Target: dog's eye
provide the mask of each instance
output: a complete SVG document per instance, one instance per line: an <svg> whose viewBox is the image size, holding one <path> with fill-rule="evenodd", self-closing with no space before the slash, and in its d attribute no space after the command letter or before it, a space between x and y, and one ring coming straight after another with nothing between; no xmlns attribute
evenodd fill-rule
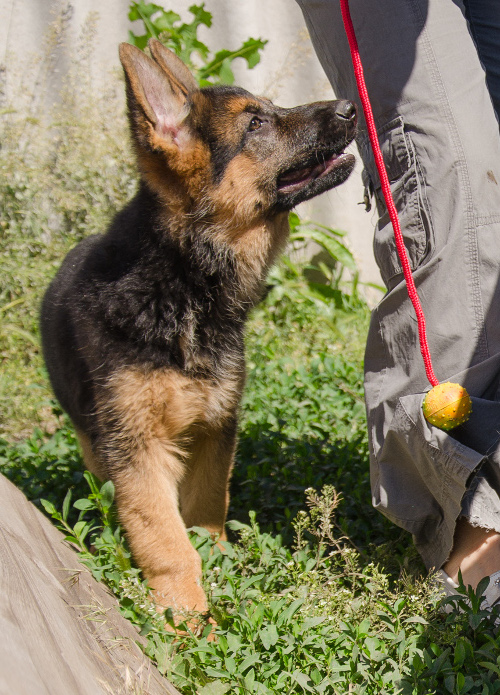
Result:
<svg viewBox="0 0 500 695"><path fill-rule="evenodd" d="M248 130L250 131L254 131L258 129L262 126L262 120L256 116L254 116L251 120L249 124Z"/></svg>

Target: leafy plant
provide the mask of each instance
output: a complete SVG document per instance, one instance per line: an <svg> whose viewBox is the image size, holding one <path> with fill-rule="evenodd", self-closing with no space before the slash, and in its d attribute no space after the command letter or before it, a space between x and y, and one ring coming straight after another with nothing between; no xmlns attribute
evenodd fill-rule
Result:
<svg viewBox="0 0 500 695"><path fill-rule="evenodd" d="M250 514L249 523L228 522L239 542L225 543L222 550L203 529L193 529L191 541L203 558L206 586L217 623L214 640L209 626L200 637L190 633L188 623L181 625L182 633L171 631L171 611L159 615L150 599L149 590L133 567L111 508L113 489L109 482L100 487L90 474L85 475L91 494L73 503L80 515L72 527L68 522L70 495L66 495L61 513L48 501L43 505L64 530L67 540L79 548L82 561L98 579L103 579L119 596L124 614L137 625L147 641L146 652L185 695L254 692L269 695L280 692L330 694L351 693L420 695L476 693L498 693L500 661L492 619L481 609L483 584L474 592L461 587L460 613L454 612L445 619L436 616L431 585L420 585L418 598L411 582L392 589L390 579L376 563L362 564L359 554L336 539L334 530L339 498L332 487L308 492L310 543L298 542L294 551L284 545L280 537L261 532L254 513Z"/></svg>
<svg viewBox="0 0 500 695"><path fill-rule="evenodd" d="M201 86L220 83L234 84L232 64L236 58L243 58L251 70L260 60L260 52L268 41L250 38L235 50L222 49L212 56L209 49L198 37L198 30L201 26L212 27L212 14L206 10L204 4L188 7L193 19L190 23L183 23L180 16L172 10L165 10L162 6L143 0L131 3L128 16L131 21L142 21L144 33L140 35L129 32L129 42L144 50L150 38L157 38L180 57L194 72Z"/></svg>
<svg viewBox="0 0 500 695"><path fill-rule="evenodd" d="M307 282L309 295L313 300L317 300L339 309L352 308L352 302L363 303L358 293L359 274L353 255L344 242L346 234L317 223L307 222L302 221L296 213L290 213L290 241L295 254L299 255L301 250L311 253L311 245L315 244L322 252L312 256L306 265L299 266L289 261L289 268L298 276L303 275ZM346 272L350 277L346 279Z"/></svg>
<svg viewBox="0 0 500 695"><path fill-rule="evenodd" d="M134 622L147 641L146 652L185 695L228 693L310 693L338 695L345 693L424 695L498 693L499 643L491 618L482 610L480 593L463 590L453 613L447 617L436 612L436 593L416 557L409 538L384 521L370 506L360 360L329 352L330 331L303 333L302 304L291 311L286 342L275 323L275 315L260 308L250 322L248 340L249 386L244 400L238 458L233 484L229 543L225 543L223 552L201 528L193 531L191 541L203 558L204 582L217 625L214 640L209 639L209 627L201 634L174 634L168 627L172 614L158 615L138 569L134 567L112 508L113 488L81 473L81 460L73 433L66 423L51 437L39 431L20 444L0 443L0 469L36 501L43 497L46 511L53 516L94 576L108 583L119 598L124 615Z"/></svg>

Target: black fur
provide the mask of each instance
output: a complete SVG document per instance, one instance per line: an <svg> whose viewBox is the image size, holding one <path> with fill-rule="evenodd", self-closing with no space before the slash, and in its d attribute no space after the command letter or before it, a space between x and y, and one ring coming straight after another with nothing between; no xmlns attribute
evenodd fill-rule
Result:
<svg viewBox="0 0 500 695"><path fill-rule="evenodd" d="M243 328L251 303L234 299L239 286L233 255L228 248L222 252L193 227L180 245L165 234L158 219L162 205L143 183L136 197L118 214L106 235L89 237L69 253L43 299L41 318L43 350L56 395L75 423L86 430L89 424L81 420L79 413L91 415L94 405L93 382L100 376L105 379L110 364L114 369L135 364L153 369L172 367L195 377L221 377L221 362L231 355L238 361L243 351ZM179 337L186 332L192 335L192 359L188 365L179 346ZM61 370L66 375L60 382Z"/></svg>

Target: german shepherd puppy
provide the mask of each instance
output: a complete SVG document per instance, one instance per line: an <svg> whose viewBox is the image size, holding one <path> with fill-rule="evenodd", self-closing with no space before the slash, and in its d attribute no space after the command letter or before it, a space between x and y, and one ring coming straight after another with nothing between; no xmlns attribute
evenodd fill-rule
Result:
<svg viewBox="0 0 500 695"><path fill-rule="evenodd" d="M354 166L354 156L342 153L354 136L357 110L350 101L321 102L289 109L280 108L239 88L216 86L200 89L187 67L157 40L149 41L150 57L132 45L120 44L120 57L125 72L128 112L141 183L133 200L119 212L106 233L85 239L68 254L44 298L41 314L43 349L54 392L74 423L88 469L101 479L114 481L118 511L134 556L153 589L158 604L181 610L206 611L207 601L200 583L201 562L188 537L185 527L202 526L223 539L229 483L235 449L238 410L245 378L243 333L248 313L261 298L267 271L287 240L289 211L296 205L345 181Z"/></svg>

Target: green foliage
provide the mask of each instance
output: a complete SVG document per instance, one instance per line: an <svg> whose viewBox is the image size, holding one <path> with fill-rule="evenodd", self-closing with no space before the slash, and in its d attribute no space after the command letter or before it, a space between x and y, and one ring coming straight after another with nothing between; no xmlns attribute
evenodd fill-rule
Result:
<svg viewBox="0 0 500 695"><path fill-rule="evenodd" d="M131 566L130 553L125 544L119 524L116 522L115 509L112 505L114 500L114 486L110 480L102 484L90 473L86 471L83 475L90 488L90 494L74 502L73 508L78 511L78 517L72 525L69 521L72 490L68 489L63 502L62 511L58 512L55 506L51 501L44 499L39 500L46 512L55 520L66 535L64 539L75 547L79 552L81 563L87 566L97 581L104 581L114 592L119 593L130 584L139 585L139 570ZM136 614L132 609L130 618ZM147 596L147 588L143 592Z"/></svg>
<svg viewBox="0 0 500 695"><path fill-rule="evenodd" d="M133 566L112 506L113 492L111 483L100 484L88 473L83 476L74 434L66 423L51 437L38 431L22 443L0 445L0 469L36 501L43 497L45 510L52 515L94 576L105 581L118 596L123 614L135 623L147 642L146 653L185 695L228 693L350 693L421 695L498 692L499 640L489 616L482 610L479 592L462 591L462 598L446 600L457 607L448 617L437 612L435 592L412 548L410 538L384 521L370 506L360 357L341 342L333 341L328 323L316 331L305 332L304 304L288 304L290 323L284 340L280 314L269 310L287 300L287 292L278 300L272 292L251 319L247 338L250 375L243 406L229 526L231 542L224 543L224 553L201 528L193 531L192 542L203 558L204 584L217 625L214 640L209 639L210 625L192 635L187 622L178 628L186 634L171 634L172 612L158 615L138 569ZM365 311L358 312L359 333L366 331ZM337 328L339 336L344 326L340 318Z"/></svg>
<svg viewBox="0 0 500 695"><path fill-rule="evenodd" d="M296 542L294 551L283 544L281 537L262 532L252 512L248 523L228 522L238 542L217 545L204 529L193 529L192 542L203 559L206 586L217 622L214 641L212 626L207 626L199 636L191 633L187 622L180 625L176 636L172 631L171 611L159 615L150 600L148 589L133 566L112 511L113 488L109 482L100 487L90 474L85 474L91 493L73 503L80 515L72 527L68 523L70 494L65 497L61 514L52 503L43 502L47 512L57 520L68 540L80 550L80 557L96 578L105 580L120 598L123 613L136 624L147 641L146 652L184 694L261 692L270 695L278 692L332 694L348 693L421 695L474 693L480 695L499 692L499 641L491 617L481 609L483 584L475 592L461 588L463 599L455 599L464 613L454 612L445 618L435 613L433 594L429 584L416 585L408 580L391 589L389 577L379 564L363 563L360 555L335 538L334 523L339 501L332 486L321 493L308 490L307 526L311 532L311 542Z"/></svg>
<svg viewBox="0 0 500 695"><path fill-rule="evenodd" d="M353 308L359 308L363 303L358 291L358 270L352 254L343 241L345 233L314 223L302 221L296 213L291 213L290 218L290 241L295 251L295 255L306 255L310 248L312 242L322 251L316 254L305 264L299 264L288 261L287 266L291 274L297 278L304 277L307 281L307 292L300 288L304 297L316 303L321 303L329 308L330 312L338 310L349 310ZM346 279L346 273L350 273L350 277Z"/></svg>
<svg viewBox="0 0 500 695"><path fill-rule="evenodd" d="M43 372L38 337L38 316L42 295L66 252L85 236L103 231L112 217L132 195L136 185L136 176L127 136L122 84L115 80L109 87L96 89L91 80L90 57L94 51L92 18L83 26L81 36L74 47L75 57L57 106L41 107L54 101L43 89L50 81L55 45L64 40L68 23L57 18L49 29L46 54L33 64L33 72L17 80L11 77L10 84L19 86L4 96L8 101L0 116L0 247L2 278L0 290L0 432L10 436L22 429L54 422L48 402L50 395ZM7 69L15 73L15 65L8 64Z"/></svg>
<svg viewBox="0 0 500 695"><path fill-rule="evenodd" d="M260 61L260 52L268 41L250 38L235 50L222 49L212 56L209 49L198 37L198 30L201 26L212 27L212 14L204 9L204 4L188 7L193 19L190 23L183 23L179 15L156 4L141 0L131 3L128 16L131 21L142 21L144 34L139 35L129 32L129 42L144 50L150 38L156 38L173 51L189 66L196 76L201 86L220 83L234 84L232 64L236 58L243 58L250 70Z"/></svg>
<svg viewBox="0 0 500 695"><path fill-rule="evenodd" d="M34 503L39 504L42 496L47 497L53 505L60 505L66 494L69 486L77 488L83 495L86 490L83 478L83 464L76 437L72 429L67 426L58 429L51 437L36 427L30 437L13 445L5 440L0 439L0 471L14 483Z"/></svg>

